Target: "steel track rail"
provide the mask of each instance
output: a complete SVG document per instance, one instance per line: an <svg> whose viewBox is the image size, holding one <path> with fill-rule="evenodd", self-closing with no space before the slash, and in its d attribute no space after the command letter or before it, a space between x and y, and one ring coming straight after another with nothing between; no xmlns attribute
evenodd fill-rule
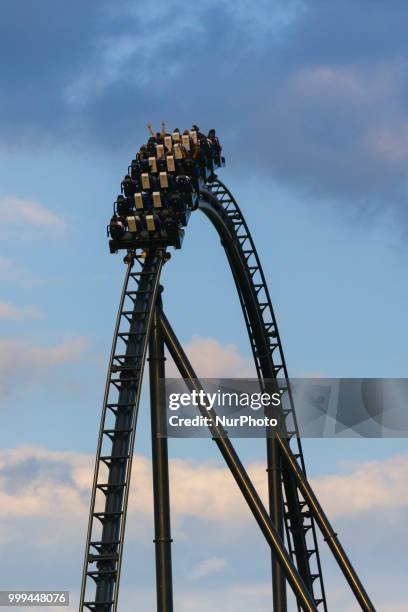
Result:
<svg viewBox="0 0 408 612"><path fill-rule="evenodd" d="M258 377L261 382L282 377L285 382L278 385L286 393L287 399L285 412L285 434L301 470L306 473L294 406L282 345L268 289L256 248L248 227L236 201L224 184L217 180L202 189L199 208L211 221L219 235L232 271L244 316ZM327 608L315 523L304 499L300 498L292 476L283 465L282 474L285 496L285 508L284 517L289 551L296 563L303 579L313 594L316 604L326 612ZM268 456L274 441L268 440ZM268 466L273 475L277 468ZM270 488L277 484L270 479ZM270 489L270 498L274 497Z"/></svg>
<svg viewBox="0 0 408 612"><path fill-rule="evenodd" d="M164 256L163 252L150 252L140 271L134 273L129 262L120 301L109 364L104 396L100 429L98 439L85 552L80 600L80 610L86 609L97 612L115 612L118 604L118 595L133 453L142 380L147 348Z"/></svg>

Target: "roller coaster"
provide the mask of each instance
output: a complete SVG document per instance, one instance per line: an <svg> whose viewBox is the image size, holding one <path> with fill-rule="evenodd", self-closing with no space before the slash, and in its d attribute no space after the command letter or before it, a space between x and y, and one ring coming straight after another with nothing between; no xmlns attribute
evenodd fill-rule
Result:
<svg viewBox="0 0 408 612"><path fill-rule="evenodd" d="M295 595L298 610L329 611L323 579L317 534L320 530L362 610L371 612L375 609L308 481L291 388L277 324L268 289L255 245L241 210L231 193L213 172L225 164L218 146L214 146L196 129L182 135L177 131L150 141L150 148L132 162L122 183L122 194L118 197L108 229L110 252L125 251L127 268L116 321L106 383L96 455L80 597L80 611L116 612L117 608L134 445L144 367L148 354L150 386L157 612L173 612L168 450L167 439L158 435L160 420L166 408L162 381L165 377L165 345L188 388L199 392L203 388L163 310L163 288L160 284L162 270L169 257L169 247L181 248L185 229L194 210L201 211L212 224L219 236L234 279L261 389L276 391L286 395L287 401L280 415L281 428L274 436L266 435L269 512L264 506L226 432L212 420L210 432L271 550L272 576L272 607L275 612L287 611L287 583ZM202 415L216 416L204 403L198 408ZM188 153L195 147L203 153L194 160Z"/></svg>

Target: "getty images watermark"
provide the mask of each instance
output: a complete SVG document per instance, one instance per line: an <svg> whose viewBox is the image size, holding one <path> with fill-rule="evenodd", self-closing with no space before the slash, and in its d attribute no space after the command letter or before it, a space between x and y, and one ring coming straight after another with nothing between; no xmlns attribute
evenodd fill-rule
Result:
<svg viewBox="0 0 408 612"><path fill-rule="evenodd" d="M186 409L194 407L201 408L209 413L192 416L186 416L182 414L169 414L168 419L169 427L185 428L210 427L214 425L224 427L277 427L278 423L276 416L266 415L256 417L250 414L241 414L237 416L225 414L225 409L229 412L244 409L248 411L270 410L281 406L281 392L270 393L266 392L226 391L219 389L214 392L209 392L202 389L188 392L171 392L168 397L168 411L180 411L181 408ZM222 414L215 413L214 408L221 410Z"/></svg>
<svg viewBox="0 0 408 612"><path fill-rule="evenodd" d="M367 437L371 438L390 437L408 437L408 379L327 379L321 378L264 380L261 388L258 379L202 379L195 381L191 390L191 381L171 378L161 381L166 399L166 410L162 415L160 426L160 437L211 437L218 436L241 437L255 437L274 436L278 430L281 435L290 435L297 430L302 437Z"/></svg>

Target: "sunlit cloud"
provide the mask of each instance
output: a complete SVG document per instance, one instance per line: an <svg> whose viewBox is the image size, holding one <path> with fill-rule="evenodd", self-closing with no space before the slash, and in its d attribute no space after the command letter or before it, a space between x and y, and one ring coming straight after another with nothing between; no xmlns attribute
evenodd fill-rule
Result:
<svg viewBox="0 0 408 612"><path fill-rule="evenodd" d="M0 339L0 401L11 394L13 390L19 390L23 380L25 385L34 383L50 369L59 364L71 362L80 358L88 345L87 338L79 337L49 346L44 346L33 344L21 339Z"/></svg>
<svg viewBox="0 0 408 612"><path fill-rule="evenodd" d="M218 557L211 557L193 567L191 573L192 578L196 579L200 579L208 576L214 574L223 572L226 568L228 564L225 558Z"/></svg>
<svg viewBox="0 0 408 612"><path fill-rule="evenodd" d="M65 221L56 214L43 206L31 200L19 198L12 196L0 198L0 211L2 218L2 228L11 226L9 224L24 227L29 226L35 229L47 229L61 231L66 227Z"/></svg>
<svg viewBox="0 0 408 612"><path fill-rule="evenodd" d="M198 336L194 336L192 340L184 345L184 349L190 360L198 376L209 378L251 378L256 377L256 372L252 360L244 356L240 353L235 345L231 344L222 344L218 340L211 338L202 338ZM173 377L179 377L180 375L172 362L169 361L168 376Z"/></svg>

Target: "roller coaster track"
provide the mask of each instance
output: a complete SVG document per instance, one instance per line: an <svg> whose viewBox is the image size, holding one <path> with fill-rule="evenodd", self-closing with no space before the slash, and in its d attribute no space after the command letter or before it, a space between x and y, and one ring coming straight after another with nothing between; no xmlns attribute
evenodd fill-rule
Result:
<svg viewBox="0 0 408 612"><path fill-rule="evenodd" d="M279 389L288 395L287 409L285 411L285 436L292 446L292 451L302 471L306 475L305 465L288 374L276 319L262 267L250 231L236 201L224 184L217 180L207 186L207 190L202 192L200 208L210 219L220 235L232 271L244 316L258 377L261 382L281 377L285 382L279 384ZM300 499L289 475L281 470L286 498L284 502L284 517L286 534L291 556L296 560L302 577L309 589L313 593L316 604L326 611L327 609L315 524L305 501ZM273 440L268 440L268 444L273 444ZM270 489L275 485L270 481Z"/></svg>
<svg viewBox="0 0 408 612"><path fill-rule="evenodd" d="M91 610L105 611L116 610L122 557L134 444L144 365L163 261L163 256L152 252L146 259L141 271L135 273L129 263L120 301L108 370L97 449L91 500L91 508L86 543L86 552L81 595L81 605ZM86 583L91 578L96 586L93 601L84 601Z"/></svg>
<svg viewBox="0 0 408 612"><path fill-rule="evenodd" d="M328 611L316 534L314 516L334 553L338 548L346 566L348 561L337 540L320 507L308 493L304 460L284 355L275 317L261 264L246 222L235 200L224 184L217 180L202 186L199 208L211 221L219 235L232 271L244 316L258 377L262 387L278 385L289 401L285 402L283 435L288 443L267 438L269 499L272 522L266 530L276 531L283 541L285 531L288 551L299 580L309 595L302 601L298 596L298 609ZM117 610L121 567L132 462L139 402L146 354L158 296L160 276L165 257L164 251L151 249L144 262L137 260L142 268L136 273L129 262L119 306L104 396L91 499L79 609L101 612L113 612ZM363 610L375 611L351 567L347 572L342 568ZM285 579L282 572L284 557L272 554L274 585ZM286 591L274 595L274 610L286 610ZM230 441L222 442L229 450Z"/></svg>

